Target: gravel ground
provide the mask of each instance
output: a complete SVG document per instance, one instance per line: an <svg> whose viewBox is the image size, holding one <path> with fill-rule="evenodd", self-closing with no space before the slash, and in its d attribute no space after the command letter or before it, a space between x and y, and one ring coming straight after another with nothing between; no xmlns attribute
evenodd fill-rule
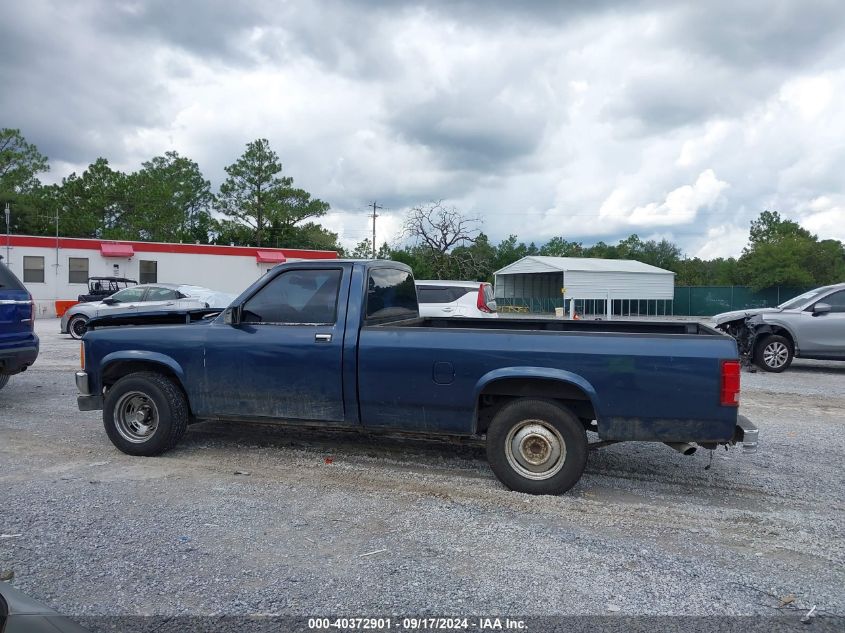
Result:
<svg viewBox="0 0 845 633"><path fill-rule="evenodd" d="M627 443L592 452L584 479L568 495L537 498L505 490L493 476L479 447L324 433L303 433L266 426L205 423L192 426L177 449L159 458L133 458L119 453L106 439L98 412L78 412L72 373L78 363L78 344L59 332L56 320L37 321L43 351L36 365L0 391L0 488L4 493L0 522L0 570L14 571L14 586L66 614L409 614L729 614L770 615L814 606L823 614L845 614L845 475L845 364L799 361L785 374L744 373L742 411L760 426L760 453L718 450L708 471L708 451L686 458L661 445ZM794 596L794 602L778 611L779 597Z"/></svg>

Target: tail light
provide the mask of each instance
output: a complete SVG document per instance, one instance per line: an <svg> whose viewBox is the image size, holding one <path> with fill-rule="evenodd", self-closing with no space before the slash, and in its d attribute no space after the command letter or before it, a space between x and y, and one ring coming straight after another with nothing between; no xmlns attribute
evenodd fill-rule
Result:
<svg viewBox="0 0 845 633"><path fill-rule="evenodd" d="M724 360L721 365L721 379L720 402L721 406L738 406L740 398L740 365L739 361L733 360Z"/></svg>
<svg viewBox="0 0 845 633"><path fill-rule="evenodd" d="M478 291L477 300L477 308L482 312L489 313L493 313L493 311L487 304L485 297L485 284L481 284Z"/></svg>
<svg viewBox="0 0 845 633"><path fill-rule="evenodd" d="M80 367L83 371L85 368L85 351L84 342L80 342Z"/></svg>

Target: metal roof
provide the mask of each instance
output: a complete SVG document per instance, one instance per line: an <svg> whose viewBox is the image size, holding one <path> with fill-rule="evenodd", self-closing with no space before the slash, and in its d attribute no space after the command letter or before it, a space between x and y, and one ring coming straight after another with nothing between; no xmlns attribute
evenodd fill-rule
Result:
<svg viewBox="0 0 845 633"><path fill-rule="evenodd" d="M675 275L673 272L634 260L564 257L542 256L527 256L495 272L494 275L580 271L587 272L630 273L645 273Z"/></svg>

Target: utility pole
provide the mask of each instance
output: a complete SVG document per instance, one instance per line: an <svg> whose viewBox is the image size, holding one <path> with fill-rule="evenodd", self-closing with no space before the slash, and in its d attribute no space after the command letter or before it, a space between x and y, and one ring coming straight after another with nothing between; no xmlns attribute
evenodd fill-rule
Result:
<svg viewBox="0 0 845 633"><path fill-rule="evenodd" d="M5 219L7 231L7 240L6 251L7 249L6 261L8 266L11 266L10 255L10 206L9 202L6 202L5 209Z"/></svg>
<svg viewBox="0 0 845 633"><path fill-rule="evenodd" d="M377 209L383 209L383 207L378 205L375 201L371 205L373 210L372 213L373 228L372 249L372 256L375 260L377 255L376 242L376 218L379 217L377 213Z"/></svg>

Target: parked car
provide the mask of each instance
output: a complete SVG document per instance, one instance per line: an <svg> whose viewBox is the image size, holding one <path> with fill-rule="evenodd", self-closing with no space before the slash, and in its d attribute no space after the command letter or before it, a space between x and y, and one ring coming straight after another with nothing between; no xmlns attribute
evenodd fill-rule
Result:
<svg viewBox="0 0 845 633"><path fill-rule="evenodd" d="M765 308L727 312L712 317L715 327L731 335L738 341L740 354L767 372L781 372L787 369L795 357L825 360L845 360L845 282L812 290L773 308Z"/></svg>
<svg viewBox="0 0 845 633"><path fill-rule="evenodd" d="M130 286L137 285L137 281L130 279L119 277L89 277L88 282L88 292L83 294L78 295L78 302L84 302L99 301L114 294L119 291Z"/></svg>
<svg viewBox="0 0 845 633"><path fill-rule="evenodd" d="M86 629L51 609L16 590L7 582L0 581L0 632L5 633L89 633Z"/></svg>
<svg viewBox="0 0 845 633"><path fill-rule="evenodd" d="M469 281L431 280L416 280L420 317L466 317L481 318L498 317L496 302L494 298L492 285L488 283Z"/></svg>
<svg viewBox="0 0 845 633"><path fill-rule="evenodd" d="M329 260L285 263L272 269L215 318L186 323L185 315L174 314L174 325L143 326L140 313L131 327L106 327L112 316L94 320L82 343L83 370L76 372L79 410L101 410L107 437L124 454L154 456L173 448L192 420L247 420L442 437L474 437L484 441L493 472L508 488L532 494L556 494L570 489L583 474L589 449L586 429L596 430L603 444L629 440L664 442L685 455L697 450L693 443L713 451L718 445L742 443L747 451L756 450L757 428L739 413L740 369L735 341L700 323L514 319L420 318L412 272L406 265L390 261Z"/></svg>
<svg viewBox="0 0 845 633"><path fill-rule="evenodd" d="M0 389L4 388L12 375L25 371L37 358L39 350L39 340L34 331L34 303L32 297L25 287L5 264L0 263Z"/></svg>
<svg viewBox="0 0 845 633"><path fill-rule="evenodd" d="M79 339L86 333L88 320L97 316L119 314L143 310L180 310L192 308L224 308L234 299L235 295L217 292L200 286L158 283L138 285L126 288L100 301L76 304L66 311L60 321L60 332L70 334L71 338Z"/></svg>

